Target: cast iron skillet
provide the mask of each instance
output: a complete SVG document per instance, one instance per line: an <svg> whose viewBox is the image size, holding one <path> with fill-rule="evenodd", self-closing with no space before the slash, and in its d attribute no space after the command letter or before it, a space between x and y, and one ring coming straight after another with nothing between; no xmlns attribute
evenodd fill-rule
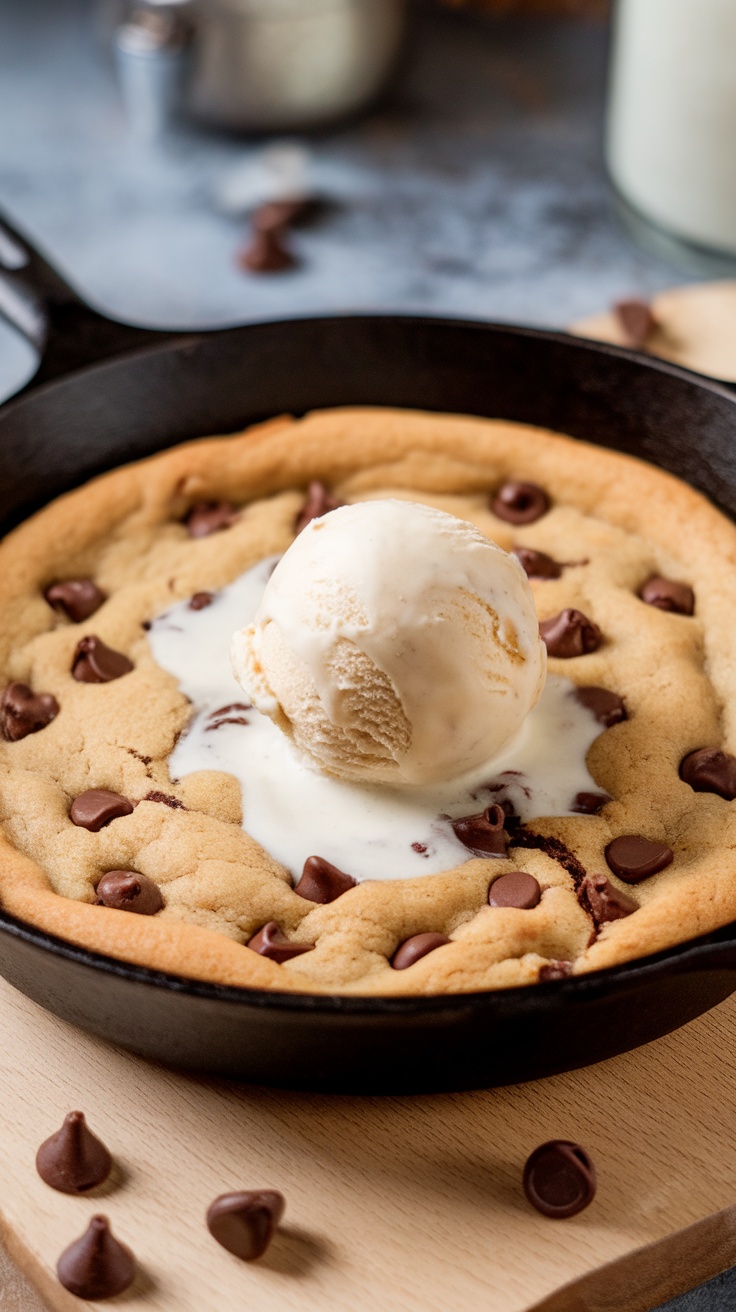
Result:
<svg viewBox="0 0 736 1312"><path fill-rule="evenodd" d="M5 529L53 497L104 470L196 436L233 430L278 413L345 404L404 406L508 418L546 426L644 458L687 479L736 517L736 399L723 387L635 354L558 334L504 326L391 316L329 318L264 324L204 334L161 334L115 324L85 306L22 237L8 229L22 269L0 271L0 308L40 350L41 364L35 383L0 411L0 521ZM497 1085L535 1078L597 1061L664 1035L723 1000L736 988L736 925L636 963L565 981L503 991L428 998L341 998L219 987L139 968L75 947L0 913L0 971L13 985L56 1014L109 1040L173 1065L273 1085L348 1092L425 1092Z"/></svg>

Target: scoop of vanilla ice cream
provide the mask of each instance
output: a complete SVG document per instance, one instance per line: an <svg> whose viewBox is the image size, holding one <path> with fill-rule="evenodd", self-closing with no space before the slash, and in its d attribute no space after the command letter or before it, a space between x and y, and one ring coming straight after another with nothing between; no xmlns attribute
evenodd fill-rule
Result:
<svg viewBox="0 0 736 1312"><path fill-rule="evenodd" d="M541 693L547 667L529 582L520 564L468 523L425 505L396 500L381 500L348 505L312 521L297 537L272 573L254 623L233 635L232 656L235 675L258 710L271 717L311 762L329 774L358 781L418 785L454 778L497 754L516 733Z"/></svg>

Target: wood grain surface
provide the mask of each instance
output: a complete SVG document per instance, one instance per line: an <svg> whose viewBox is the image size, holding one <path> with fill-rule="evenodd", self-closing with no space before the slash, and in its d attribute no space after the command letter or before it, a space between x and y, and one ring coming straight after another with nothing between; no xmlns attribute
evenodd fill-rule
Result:
<svg viewBox="0 0 736 1312"><path fill-rule="evenodd" d="M232 1312L464 1312L472 1307L498 1312L640 1312L736 1263L736 998L667 1039L584 1071L496 1091L410 1098L362 1098L295 1094L185 1077L115 1049L49 1016L1 983L0 1200L4 1243L55 1312L121 1305L128 1312ZM111 1304L80 1303L60 1288L53 1275L56 1257L100 1210L141 1260L141 1277L131 1291ZM523 1162L534 1145L553 1137L577 1139L592 1153L598 1171L599 1191L589 1210L566 1222L546 1219L529 1208L519 1187ZM116 1157L115 1179L94 1194L79 1198L54 1193L34 1173L36 1147L74 1108L81 1108ZM288 1207L281 1231L263 1261L244 1265L219 1247L203 1226L205 1207L220 1191L273 1186L284 1191ZM687 1227L696 1227L672 1242L637 1252ZM0 1305L35 1312L32 1302L4 1301Z"/></svg>

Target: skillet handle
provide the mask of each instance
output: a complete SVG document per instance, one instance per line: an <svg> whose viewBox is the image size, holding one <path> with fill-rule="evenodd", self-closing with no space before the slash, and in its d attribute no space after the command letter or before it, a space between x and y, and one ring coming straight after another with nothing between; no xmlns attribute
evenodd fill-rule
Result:
<svg viewBox="0 0 736 1312"><path fill-rule="evenodd" d="M152 343L170 341L177 334L144 329L114 322L89 307L24 235L0 213L0 314L31 343L39 357L39 367L29 387L60 377L76 369Z"/></svg>

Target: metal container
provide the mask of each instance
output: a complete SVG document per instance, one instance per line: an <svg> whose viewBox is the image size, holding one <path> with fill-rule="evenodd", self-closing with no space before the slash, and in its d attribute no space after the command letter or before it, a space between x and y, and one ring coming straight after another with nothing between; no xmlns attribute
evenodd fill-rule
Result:
<svg viewBox="0 0 736 1312"><path fill-rule="evenodd" d="M320 126L357 110L379 92L396 60L404 30L405 0L198 0L194 8L196 27L193 74L188 97L189 110L202 121L241 130L297 130Z"/></svg>

